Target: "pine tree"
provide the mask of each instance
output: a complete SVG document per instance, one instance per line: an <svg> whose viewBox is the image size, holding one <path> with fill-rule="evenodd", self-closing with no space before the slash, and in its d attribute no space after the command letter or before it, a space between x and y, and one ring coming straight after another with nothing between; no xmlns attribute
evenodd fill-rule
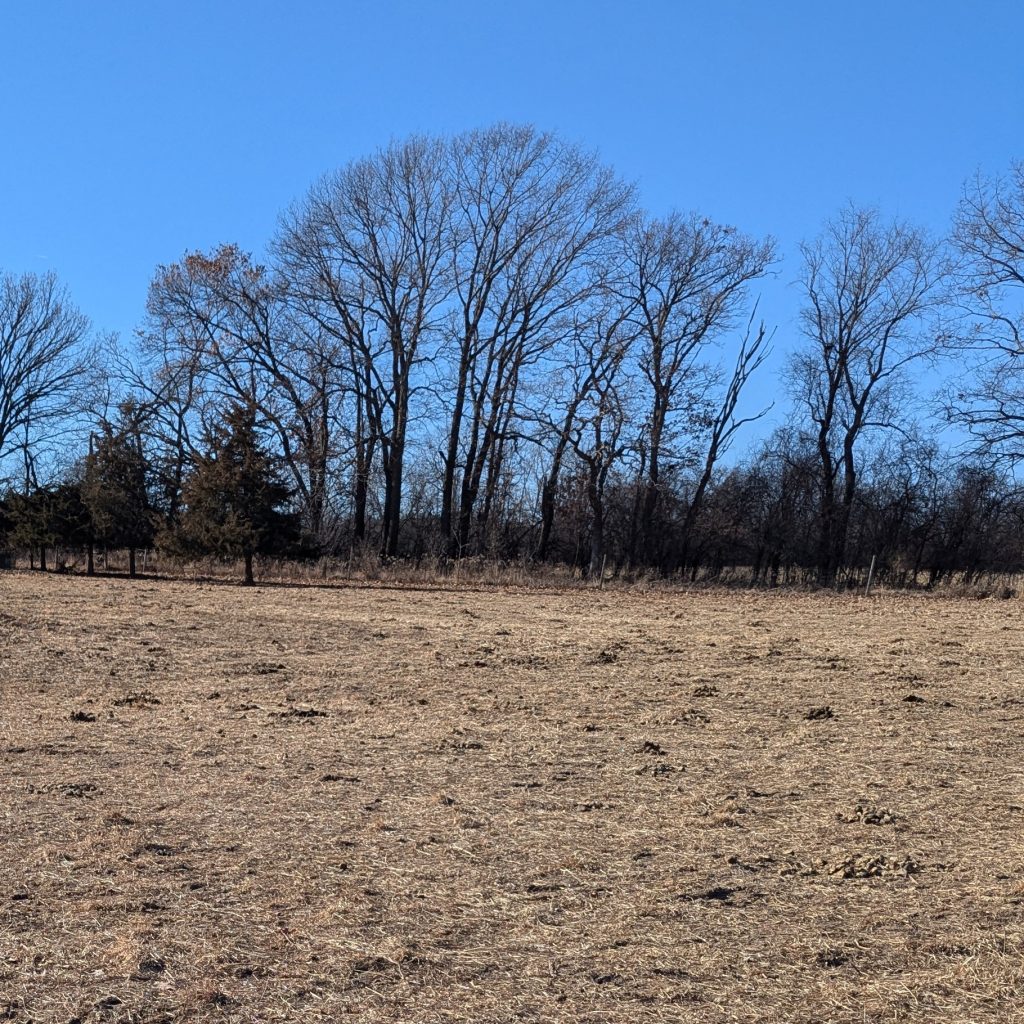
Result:
<svg viewBox="0 0 1024 1024"><path fill-rule="evenodd" d="M66 480L51 489L49 500L49 527L52 543L57 546L78 551L89 544L92 534L91 516L82 496L82 484L72 480Z"/></svg>
<svg viewBox="0 0 1024 1024"><path fill-rule="evenodd" d="M11 516L10 503L10 496L0 498L0 547L7 543L14 524Z"/></svg>
<svg viewBox="0 0 1024 1024"><path fill-rule="evenodd" d="M299 537L299 517L288 508L293 494L278 474L276 459L261 445L255 409L235 404L228 408L222 422L210 431L206 439L207 454L199 458L184 484L182 499L184 507L177 526L164 543L180 553L244 559L245 585L253 585L253 556L284 553L297 544Z"/></svg>
<svg viewBox="0 0 1024 1024"><path fill-rule="evenodd" d="M122 409L122 418L117 430L107 423L87 458L82 495L91 518L95 539L113 547L127 548L129 552L129 576L136 577L136 550L152 543L154 532L154 518L149 497L147 482L148 469L134 410L127 406Z"/></svg>
<svg viewBox="0 0 1024 1024"><path fill-rule="evenodd" d="M0 498L0 569L7 568L13 568L13 556L8 549L11 543L14 524L11 512L10 496Z"/></svg>
<svg viewBox="0 0 1024 1024"><path fill-rule="evenodd" d="M35 568L35 553L39 554L39 570L45 572L47 568L47 550L54 542L51 526L52 514L52 494L46 488L38 487L27 493L13 493L8 500L10 524L8 539L13 546L28 549L31 568Z"/></svg>

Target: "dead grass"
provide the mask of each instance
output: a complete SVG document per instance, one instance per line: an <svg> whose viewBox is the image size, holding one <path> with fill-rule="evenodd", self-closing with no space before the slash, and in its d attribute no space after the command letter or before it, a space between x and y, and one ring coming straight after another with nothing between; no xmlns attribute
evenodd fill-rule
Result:
<svg viewBox="0 0 1024 1024"><path fill-rule="evenodd" d="M650 593L261 588L64 578L0 574L0 1018L23 1022L368 1021L1008 1022L1024 1020L1024 667L1019 602L769 593Z"/></svg>

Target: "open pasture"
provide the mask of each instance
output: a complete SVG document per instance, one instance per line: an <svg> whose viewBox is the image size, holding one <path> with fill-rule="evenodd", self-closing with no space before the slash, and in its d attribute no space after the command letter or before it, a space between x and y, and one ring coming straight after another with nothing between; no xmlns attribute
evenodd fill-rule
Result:
<svg viewBox="0 0 1024 1024"><path fill-rule="evenodd" d="M16 574L0 575L0 1018L20 1022L334 1021L479 1022L1003 1022L1024 1020L1024 638L1019 601L722 592L691 594L225 586Z"/></svg>

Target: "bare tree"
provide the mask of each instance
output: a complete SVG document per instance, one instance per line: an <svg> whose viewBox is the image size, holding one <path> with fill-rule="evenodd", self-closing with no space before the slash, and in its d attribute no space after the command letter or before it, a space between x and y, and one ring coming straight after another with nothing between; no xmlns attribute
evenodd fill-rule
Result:
<svg viewBox="0 0 1024 1024"><path fill-rule="evenodd" d="M452 227L455 292L450 322L452 401L443 460L441 531L453 554L468 548L473 518L482 485L485 493L477 524L483 532L502 470L523 372L553 346L569 319L568 312L586 299L594 278L590 267L630 212L633 192L592 155L530 127L501 125L456 137L451 146L455 196Z"/></svg>
<svg viewBox="0 0 1024 1024"><path fill-rule="evenodd" d="M749 416L737 416L737 410L742 393L753 375L763 364L770 354L769 346L771 338L762 322L754 333L752 316L736 356L736 360L718 404L710 419L700 470L687 506L681 530L681 564L685 566L692 532L703 507L705 495L721 458L728 452L737 434L742 427L765 416L772 406L765 408Z"/></svg>
<svg viewBox="0 0 1024 1024"><path fill-rule="evenodd" d="M540 405L532 416L537 425L536 438L538 444L548 455L541 482L540 497L540 529L534 557L542 562L548 558L556 511L556 499L564 465L571 448L571 442L576 425L578 412L592 389L595 370L592 361L580 359L581 349L573 345L573 354L567 357L564 364L557 367L540 390L542 394ZM572 335L577 339L585 328L578 318Z"/></svg>
<svg viewBox="0 0 1024 1024"><path fill-rule="evenodd" d="M452 192L443 145L427 138L412 138L358 161L323 179L284 219L277 246L290 276L323 326L347 347L360 414L366 416L369 442L380 454L384 480L384 506L381 551L385 557L398 554L405 466L413 397L423 386L422 369L433 358L441 306L452 290L449 234Z"/></svg>
<svg viewBox="0 0 1024 1024"><path fill-rule="evenodd" d="M605 556L606 516L605 492L610 473L633 443L629 428L634 419L635 361L633 349L636 333L629 323L631 307L606 293L577 319L574 332L574 352L567 375L570 386L566 390L561 420L549 423L556 431L554 458L545 486L550 486L552 498L566 449L570 448L583 467L586 481L586 495L590 513L590 552L588 573L592 576L601 571ZM546 534L542 533L541 543L546 547L551 528L548 522Z"/></svg>
<svg viewBox="0 0 1024 1024"><path fill-rule="evenodd" d="M624 237L626 298L636 305L634 317L644 343L640 363L648 387L649 401L646 435L646 477L641 489L640 530L648 562L657 561L657 534L654 523L666 462L679 462L702 432L701 418L691 396L706 389L708 374L714 374L713 362L709 363L709 347L736 324L750 282L766 274L776 257L773 240L758 241L697 215L671 214L665 221L636 217Z"/></svg>
<svg viewBox="0 0 1024 1024"><path fill-rule="evenodd" d="M1007 176L992 181L978 177L965 188L954 224L953 241L961 257L957 275L960 299L972 325L967 344L980 356L974 379L958 381L948 395L947 411L952 419L966 426L979 443L979 450L1015 463L1024 458L1024 162L1015 163Z"/></svg>
<svg viewBox="0 0 1024 1024"><path fill-rule="evenodd" d="M807 344L790 362L790 379L796 398L804 407L819 458L820 485L818 575L821 583L831 582L844 561L850 514L858 486L858 448L866 431L895 426L901 413L898 388L909 365L935 352L938 337L928 331L923 318L939 299L936 286L941 274L938 248L920 230L899 222L884 223L877 211L849 206L825 226L819 238L800 247L804 260L803 286L807 296L801 317Z"/></svg>
<svg viewBox="0 0 1024 1024"><path fill-rule="evenodd" d="M386 429L386 370L383 366L389 345L375 329L376 317L368 315L367 284L357 276L341 273L332 248L317 231L308 210L292 210L274 246L288 282L288 300L297 315L325 337L334 339L336 364L340 374L340 430L345 437L350 478L351 527L353 544L360 546L366 541L368 506L375 458Z"/></svg>
<svg viewBox="0 0 1024 1024"><path fill-rule="evenodd" d="M74 306L54 274L4 275L0 276L0 460L21 449L27 476L31 476L32 464L45 440L62 424L69 420L88 384L93 361L87 342L90 326L88 319Z"/></svg>

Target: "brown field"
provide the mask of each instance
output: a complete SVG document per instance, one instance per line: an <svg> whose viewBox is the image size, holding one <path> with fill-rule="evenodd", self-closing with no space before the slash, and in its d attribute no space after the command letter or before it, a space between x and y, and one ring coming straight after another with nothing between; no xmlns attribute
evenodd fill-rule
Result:
<svg viewBox="0 0 1024 1024"><path fill-rule="evenodd" d="M45 1022L310 1021L1024 1022L1024 638L1019 601L781 594L236 587L6 573L0 589L0 1020Z"/></svg>

